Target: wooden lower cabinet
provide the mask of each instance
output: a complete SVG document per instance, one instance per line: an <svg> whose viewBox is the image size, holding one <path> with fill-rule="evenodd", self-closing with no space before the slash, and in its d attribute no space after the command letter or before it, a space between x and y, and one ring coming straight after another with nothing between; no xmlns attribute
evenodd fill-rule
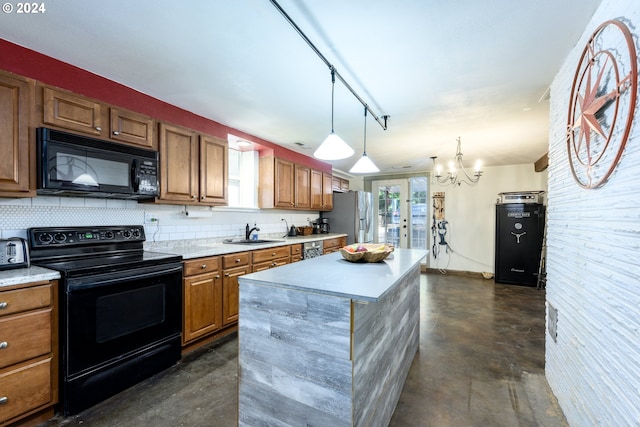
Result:
<svg viewBox="0 0 640 427"><path fill-rule="evenodd" d="M339 237L328 239L323 240L323 254L327 254L339 251L340 248L346 246L346 237L342 236L343 237Z"/></svg>
<svg viewBox="0 0 640 427"><path fill-rule="evenodd" d="M183 345L214 332L222 327L222 280L219 262L219 257L212 257L185 262L185 277L183 283ZM194 271L201 274L193 275Z"/></svg>
<svg viewBox="0 0 640 427"><path fill-rule="evenodd" d="M291 262L297 262L302 260L302 253L303 255L302 248L303 244L295 244L290 246L290 252Z"/></svg>
<svg viewBox="0 0 640 427"><path fill-rule="evenodd" d="M238 277L251 273L251 252L241 252L222 256L223 274L222 321L223 325L229 325L237 322L239 310L239 290Z"/></svg>
<svg viewBox="0 0 640 427"><path fill-rule="evenodd" d="M252 271L256 272L276 267L290 263L290 258L291 258L289 246L283 246L266 249L257 250L252 253L252 258L253 264Z"/></svg>
<svg viewBox="0 0 640 427"><path fill-rule="evenodd" d="M35 424L46 420L54 415L53 408L58 401L58 374L57 281L48 281L8 287L0 292L0 425L7 425L17 423L26 423Z"/></svg>
<svg viewBox="0 0 640 427"><path fill-rule="evenodd" d="M249 264L245 266L226 270L223 273L223 304L222 311L223 315L222 324L227 325L238 321L239 305L239 289L238 278L243 275L251 273L251 268Z"/></svg>
<svg viewBox="0 0 640 427"><path fill-rule="evenodd" d="M302 260L302 244L295 244L270 248L188 260L184 261L183 296L183 353L187 352L236 330L239 310L239 291L238 278L243 275Z"/></svg>

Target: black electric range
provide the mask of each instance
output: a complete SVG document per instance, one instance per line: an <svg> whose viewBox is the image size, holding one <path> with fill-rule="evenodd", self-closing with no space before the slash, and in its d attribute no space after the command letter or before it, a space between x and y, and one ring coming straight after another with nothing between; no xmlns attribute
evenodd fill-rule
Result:
<svg viewBox="0 0 640 427"><path fill-rule="evenodd" d="M181 356L182 302L182 258L178 255L143 251L145 237L143 225L127 226L61 227L32 228L28 230L32 264L61 272L59 293L60 377L61 402L64 415L75 414L175 364Z"/></svg>

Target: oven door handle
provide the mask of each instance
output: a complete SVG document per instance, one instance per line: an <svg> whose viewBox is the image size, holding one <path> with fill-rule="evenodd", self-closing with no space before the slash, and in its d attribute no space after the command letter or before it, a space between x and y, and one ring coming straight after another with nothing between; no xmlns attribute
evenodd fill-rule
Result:
<svg viewBox="0 0 640 427"><path fill-rule="evenodd" d="M92 289L113 285L125 281L127 282L142 279L151 278L178 273L182 274L183 268L181 263L168 266L156 266L144 267L119 271L74 278L68 278L66 281L66 292L80 291L91 288Z"/></svg>

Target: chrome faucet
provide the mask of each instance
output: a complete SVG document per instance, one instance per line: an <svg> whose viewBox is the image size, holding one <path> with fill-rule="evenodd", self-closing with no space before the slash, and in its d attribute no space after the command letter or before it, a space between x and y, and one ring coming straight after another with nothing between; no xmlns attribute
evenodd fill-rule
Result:
<svg viewBox="0 0 640 427"><path fill-rule="evenodd" d="M252 232L255 231L260 231L260 228L256 226L255 222L253 228L250 228L249 224L247 222L245 234L245 239L248 240L249 240Z"/></svg>

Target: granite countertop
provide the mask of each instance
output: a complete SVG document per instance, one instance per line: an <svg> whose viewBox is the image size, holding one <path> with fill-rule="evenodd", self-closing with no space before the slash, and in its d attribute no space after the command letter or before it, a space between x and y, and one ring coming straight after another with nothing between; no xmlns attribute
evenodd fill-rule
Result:
<svg viewBox="0 0 640 427"><path fill-rule="evenodd" d="M153 243L145 243L145 251L179 255L185 259L190 259L248 251L308 242L329 239L347 235L339 233L330 233L328 234L315 234L306 236L266 238L274 241L256 244L230 244L219 242L185 240ZM58 271L33 266L29 268L23 268L0 271L0 287L23 284L45 280L53 280L61 277Z"/></svg>
<svg viewBox="0 0 640 427"><path fill-rule="evenodd" d="M383 261L376 263L352 263L343 259L342 255L338 252L296 263L289 264L276 268L245 275L239 277L240 284L245 281L263 285L268 285L337 296L365 302L376 302L386 294L398 280L419 263L427 254L427 250L403 249L397 249Z"/></svg>
<svg viewBox="0 0 640 427"><path fill-rule="evenodd" d="M347 235L343 233L331 233L327 234L314 234L306 236L288 237L263 237L271 242L252 244L232 244L220 242L195 241L182 241L151 243L145 246L145 250L156 252L170 253L182 256L185 260L203 257L221 255L269 248L329 239L345 236Z"/></svg>
<svg viewBox="0 0 640 427"><path fill-rule="evenodd" d="M18 285L35 282L58 279L61 277L59 272L35 266L27 268L22 268L0 271L0 289L7 286Z"/></svg>

